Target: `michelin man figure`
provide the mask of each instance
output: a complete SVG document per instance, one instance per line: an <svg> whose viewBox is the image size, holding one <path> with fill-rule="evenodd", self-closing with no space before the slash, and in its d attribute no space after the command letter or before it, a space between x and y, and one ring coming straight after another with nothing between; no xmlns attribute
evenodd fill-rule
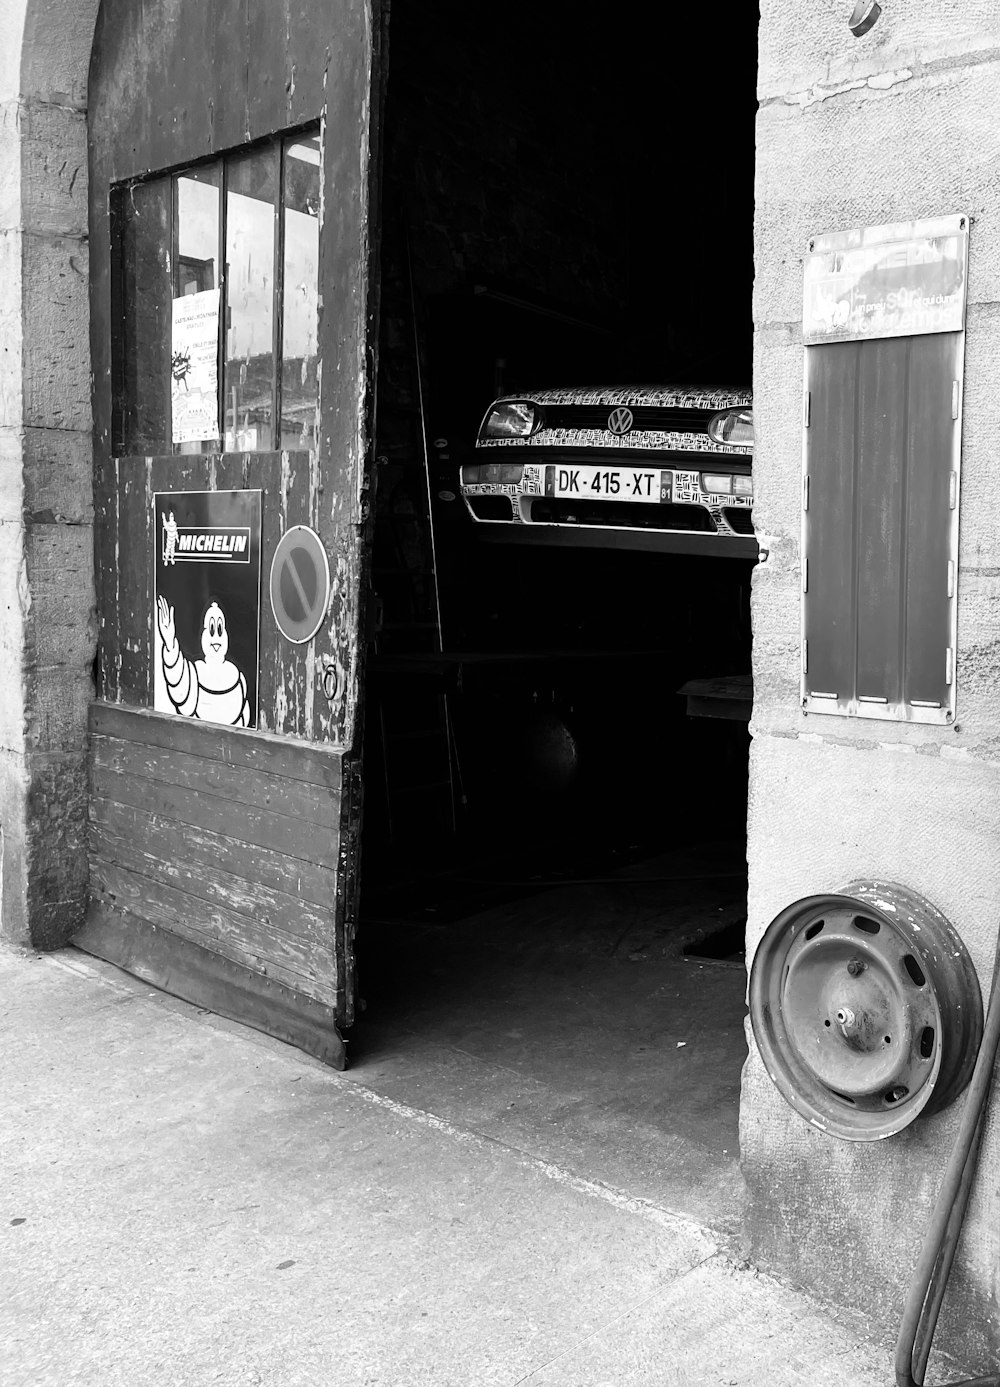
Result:
<svg viewBox="0 0 1000 1387"><path fill-rule="evenodd" d="M174 609L160 596L157 605L158 624L162 643L161 662L170 701L178 714L203 720L245 727L249 725L250 710L245 676L228 657L229 638L224 613L216 601L212 601L205 612L201 640L203 659L191 662L180 649L175 630Z"/></svg>
<svg viewBox="0 0 1000 1387"><path fill-rule="evenodd" d="M174 512L170 511L169 516L165 515L162 517L164 533L164 565L176 565L176 551L179 529Z"/></svg>

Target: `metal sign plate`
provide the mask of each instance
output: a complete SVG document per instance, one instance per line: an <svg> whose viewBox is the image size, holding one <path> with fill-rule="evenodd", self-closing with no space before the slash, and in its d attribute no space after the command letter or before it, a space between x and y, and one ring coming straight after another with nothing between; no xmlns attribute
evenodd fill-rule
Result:
<svg viewBox="0 0 1000 1387"><path fill-rule="evenodd" d="M153 659L152 686L154 710L239 727L257 727L258 714L261 502L260 490L155 493L153 499Z"/></svg>
<svg viewBox="0 0 1000 1387"><path fill-rule="evenodd" d="M960 331L964 330L967 286L968 217L958 215L821 235L811 240L804 267L803 341L805 345Z"/></svg>
<svg viewBox="0 0 1000 1387"><path fill-rule="evenodd" d="M324 545L314 530L304 526L295 526L287 531L276 547L270 571L270 600L276 623L283 636L292 643L301 644L312 639L322 624L329 606L331 591L329 564Z"/></svg>

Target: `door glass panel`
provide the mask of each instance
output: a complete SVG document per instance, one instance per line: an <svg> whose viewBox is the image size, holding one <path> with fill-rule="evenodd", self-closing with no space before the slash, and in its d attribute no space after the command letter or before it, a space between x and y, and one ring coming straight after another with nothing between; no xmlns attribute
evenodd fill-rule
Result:
<svg viewBox="0 0 1000 1387"><path fill-rule="evenodd" d="M175 178L174 205L175 231L174 296L178 298L215 292L219 286L221 169L217 163L209 166L188 171ZM207 436L201 440L175 443L175 451L181 453L209 452L219 447L217 413L214 432L208 420L203 422L202 432ZM219 315L214 304L216 322Z"/></svg>
<svg viewBox="0 0 1000 1387"><path fill-rule="evenodd" d="M128 454L153 454L169 451L170 427L170 344L171 340L170 211L170 178L162 178L124 188L117 200L118 226L121 252L120 307L120 336L114 365L116 451Z"/></svg>
<svg viewBox="0 0 1000 1387"><path fill-rule="evenodd" d="M275 143L227 161L226 295L227 305L226 354L224 384L225 447L228 452L274 448L274 285L278 147Z"/></svg>
<svg viewBox="0 0 1000 1387"><path fill-rule="evenodd" d="M318 378L318 284L320 180L320 142L318 136L298 136L283 141L283 338L281 376L281 447L316 448L317 434Z"/></svg>
<svg viewBox="0 0 1000 1387"><path fill-rule="evenodd" d="M218 273L220 194L220 170L217 164L206 168L188 171L176 177L177 258L175 285L175 295L181 296L213 289L218 286Z"/></svg>

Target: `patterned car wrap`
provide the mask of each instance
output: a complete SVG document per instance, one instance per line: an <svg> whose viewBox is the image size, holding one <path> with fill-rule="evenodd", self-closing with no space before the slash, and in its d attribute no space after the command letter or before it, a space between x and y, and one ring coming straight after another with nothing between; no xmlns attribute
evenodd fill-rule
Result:
<svg viewBox="0 0 1000 1387"><path fill-rule="evenodd" d="M478 522L557 526L577 526L575 521L530 520L530 498L545 496L546 459L538 461L538 452L558 448L560 458L574 453L573 463L595 465L599 451L601 466L626 465L640 454L657 453L660 468L671 472L673 505L700 507L710 515L716 534L723 538L740 536L726 520L724 509L751 510L752 497L703 491L700 471L690 469L690 454L704 454L707 469L717 457L720 470L726 470L722 458L748 460L752 451L746 446L718 443L708 437L704 419L693 421L692 430L650 428L648 423L621 436L608 429L549 427L544 423L544 406L607 406L609 413L619 406L717 412L751 406L751 392L714 386L698 387L624 385L620 386L555 389L507 394L492 402L482 426L495 408L502 403L530 403L542 408L543 422L527 437L485 437L481 428L476 451L497 448L534 454L525 460L521 482L468 482L463 475L461 491L472 516L478 520L469 503L469 497L506 495L511 503L510 520ZM606 455L611 452L621 455L621 464ZM675 524L662 533L677 532Z"/></svg>
<svg viewBox="0 0 1000 1387"><path fill-rule="evenodd" d="M608 430L588 428L575 429L542 427L533 435L523 438L478 438L476 448L507 447L538 447L630 450L669 452L698 452L745 457L748 451L745 447L716 443L704 433L690 433L675 431L636 430L624 436L617 435Z"/></svg>
<svg viewBox="0 0 1000 1387"><path fill-rule="evenodd" d="M718 386L695 387L635 384L631 385L549 389L508 394L500 397L491 404L491 410L501 403L524 402L539 404L580 405L607 405L609 409L620 405L719 410L749 406L752 402L751 391Z"/></svg>

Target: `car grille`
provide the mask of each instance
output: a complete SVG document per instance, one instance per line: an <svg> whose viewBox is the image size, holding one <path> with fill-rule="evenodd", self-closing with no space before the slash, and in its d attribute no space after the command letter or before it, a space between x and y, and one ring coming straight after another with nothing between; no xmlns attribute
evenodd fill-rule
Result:
<svg viewBox="0 0 1000 1387"><path fill-rule="evenodd" d="M672 408L649 406L636 406L632 408L633 420L632 431L663 431L701 433L706 432L708 421L719 411L700 409ZM594 429L607 430L609 417L616 407L611 405L543 405L542 410L543 428L574 429Z"/></svg>
<svg viewBox="0 0 1000 1387"><path fill-rule="evenodd" d="M700 506L619 502L590 502L584 499L534 497L529 501L531 522L564 523L670 531L690 531L716 533L716 527L709 513Z"/></svg>
<svg viewBox="0 0 1000 1387"><path fill-rule="evenodd" d="M511 521L513 517L512 501L508 495L492 494L479 495L473 494L466 497L471 509L478 520L489 521Z"/></svg>
<svg viewBox="0 0 1000 1387"><path fill-rule="evenodd" d="M732 530L741 535L754 535L754 529L751 508L724 507L722 513L726 521Z"/></svg>

